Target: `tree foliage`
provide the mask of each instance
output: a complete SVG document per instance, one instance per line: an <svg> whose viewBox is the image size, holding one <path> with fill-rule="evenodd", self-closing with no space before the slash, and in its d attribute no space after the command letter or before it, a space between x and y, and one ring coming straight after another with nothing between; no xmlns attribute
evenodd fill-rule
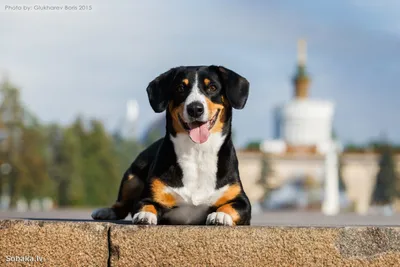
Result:
<svg viewBox="0 0 400 267"><path fill-rule="evenodd" d="M392 203L395 197L400 195L397 191L398 186L397 185L398 181L395 169L395 165L393 156L393 152L392 148L387 144L382 150L381 155L379 166L379 170L373 195L373 201L377 204L387 204Z"/></svg>
<svg viewBox="0 0 400 267"><path fill-rule="evenodd" d="M122 174L129 166L133 160L139 153L142 147L136 140L127 140L117 135L109 134L101 121L78 116L74 122L69 125L43 124L32 114L28 112L19 97L19 90L7 81L0 86L0 171L0 196L4 192L10 197L11 207L15 207L18 199L25 198L29 203L33 198L52 197L58 206L90 206L109 205L115 199ZM11 166L10 170L5 172L5 164Z"/></svg>
<svg viewBox="0 0 400 267"><path fill-rule="evenodd" d="M36 127L28 127L23 129L23 133L21 143L20 160L21 166L20 171L21 187L22 193L29 203L34 197L43 197L45 194L45 184L49 182L49 175L47 171L47 164L45 156L45 138L41 131L41 129Z"/></svg>
<svg viewBox="0 0 400 267"><path fill-rule="evenodd" d="M260 147L261 141L255 140L257 141L252 141L248 143L245 147L246 150L253 151L260 151Z"/></svg>
<svg viewBox="0 0 400 267"><path fill-rule="evenodd" d="M344 152L355 153L363 153L368 152L381 153L385 150L386 146L386 143L379 140L377 141L372 141L367 144L360 144L350 143L345 146L344 151ZM400 153L400 145L398 144L391 144L391 149L393 153Z"/></svg>
<svg viewBox="0 0 400 267"><path fill-rule="evenodd" d="M120 180L117 164L116 155L113 146L113 141L110 135L107 134L101 122L91 119L89 128L80 136L82 147L82 162L83 166L82 170L82 174L85 178L84 183L85 193L85 203L89 205L105 205L113 200L114 200Z"/></svg>
<svg viewBox="0 0 400 267"><path fill-rule="evenodd" d="M338 160L338 170L339 186L339 190L341 191L345 191L346 189L346 187L343 178L343 156L341 155L339 155Z"/></svg>
<svg viewBox="0 0 400 267"><path fill-rule="evenodd" d="M7 80L1 85L0 92L2 99L0 106L1 122L2 129L5 135L5 140L3 140L2 153L2 162L10 165L11 167L7 177L3 177L4 184L8 185L10 197L10 206L15 207L18 195L22 193L23 186L27 184L22 178L27 174L28 170L23 161L21 147L21 143L24 127L23 108L20 99L20 94L19 89L14 86Z"/></svg>
<svg viewBox="0 0 400 267"><path fill-rule="evenodd" d="M125 172L127 168L133 161L138 155L146 146L145 144L141 144L135 140L133 139L129 139L123 138L120 132L115 132L113 135L114 149L115 147L117 165L118 171L121 174Z"/></svg>

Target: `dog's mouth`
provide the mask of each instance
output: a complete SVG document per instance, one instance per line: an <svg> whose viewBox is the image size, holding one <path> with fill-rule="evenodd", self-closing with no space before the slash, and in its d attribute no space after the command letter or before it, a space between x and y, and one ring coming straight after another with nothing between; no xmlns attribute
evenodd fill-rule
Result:
<svg viewBox="0 0 400 267"><path fill-rule="evenodd" d="M217 120L218 116L220 112L219 108L217 111L211 119L205 122L197 121L186 123L178 113L178 116L179 120L182 126L188 133L190 137L193 142L201 144L207 141L210 134L210 131L214 126Z"/></svg>

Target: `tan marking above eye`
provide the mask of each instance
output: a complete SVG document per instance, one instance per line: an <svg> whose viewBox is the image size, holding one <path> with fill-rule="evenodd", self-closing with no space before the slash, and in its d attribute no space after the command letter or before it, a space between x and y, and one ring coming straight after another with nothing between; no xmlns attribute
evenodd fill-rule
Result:
<svg viewBox="0 0 400 267"><path fill-rule="evenodd" d="M189 84L189 80L188 79L184 79L182 80L183 84L185 84L187 87Z"/></svg>
<svg viewBox="0 0 400 267"><path fill-rule="evenodd" d="M204 79L204 83L207 87L209 85L211 81L207 78Z"/></svg>

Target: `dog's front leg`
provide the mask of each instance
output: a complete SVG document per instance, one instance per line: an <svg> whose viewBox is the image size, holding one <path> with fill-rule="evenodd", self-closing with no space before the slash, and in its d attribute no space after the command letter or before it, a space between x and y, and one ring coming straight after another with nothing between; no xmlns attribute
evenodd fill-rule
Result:
<svg viewBox="0 0 400 267"><path fill-rule="evenodd" d="M176 200L174 196L167 190L165 184L161 180L157 178L153 178L150 184L149 197L144 199L138 203L138 212L134 215L132 220L134 224L155 225L159 222L163 213L167 210L176 206Z"/></svg>
<svg viewBox="0 0 400 267"><path fill-rule="evenodd" d="M156 203L150 199L145 199L139 203L139 209L137 213L135 213L132 220L133 224L150 225L157 225L159 220L160 220L161 210L158 203Z"/></svg>
<svg viewBox="0 0 400 267"><path fill-rule="evenodd" d="M239 225L250 225L251 215L251 205L247 197L243 192L240 187L235 188L233 185L230 190L213 205L214 211L207 216L206 223L208 225L224 225L228 226ZM231 193L237 190L237 193Z"/></svg>

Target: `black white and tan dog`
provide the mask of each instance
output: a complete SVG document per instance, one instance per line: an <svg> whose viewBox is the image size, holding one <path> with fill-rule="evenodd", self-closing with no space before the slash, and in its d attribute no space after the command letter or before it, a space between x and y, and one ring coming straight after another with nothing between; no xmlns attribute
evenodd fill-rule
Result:
<svg viewBox="0 0 400 267"><path fill-rule="evenodd" d="M243 189L238 170L238 162L231 135L232 113L233 109L244 109L249 93L249 82L243 77L231 70L220 66L191 66L173 68L154 79L147 88L150 105L157 114L166 111L166 135L151 145L138 156L125 173L121 182L117 202L110 208L104 208L93 211L92 217L97 220L116 220L123 219L131 212L134 224L196 224L219 225L249 225L251 218L251 206L248 198Z"/></svg>

